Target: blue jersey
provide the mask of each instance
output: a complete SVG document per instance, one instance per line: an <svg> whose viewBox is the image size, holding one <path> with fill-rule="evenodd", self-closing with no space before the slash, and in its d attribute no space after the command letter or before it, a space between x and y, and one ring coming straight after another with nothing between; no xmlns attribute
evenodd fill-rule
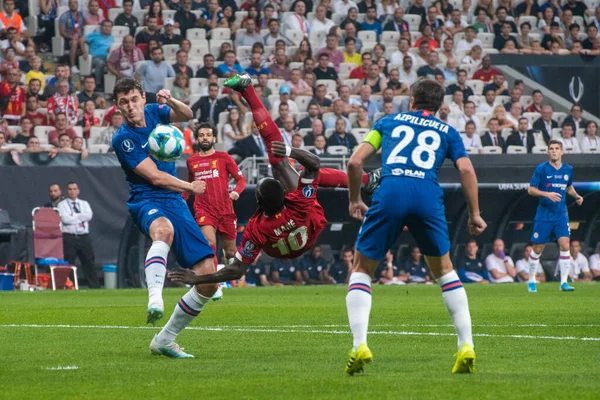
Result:
<svg viewBox="0 0 600 400"><path fill-rule="evenodd" d="M541 191L558 193L562 196L560 202L554 202L544 197L540 198L534 221L557 221L568 216L566 204L567 188L572 186L572 177L573 169L571 165L564 164L558 169L554 168L548 161L537 166L531 179L530 186L534 187Z"/></svg>
<svg viewBox="0 0 600 400"><path fill-rule="evenodd" d="M126 175L126 179L130 187L130 195L127 203L133 204L146 200L181 200L181 194L176 192L151 185L147 180L133 171L139 163L149 157L148 137L158 124L170 124L170 107L164 105L150 104L145 106L144 115L146 122L146 128L137 128L131 127L124 123L114 135L112 145L120 163ZM164 162L151 158L159 170L176 177L176 168L174 162Z"/></svg>
<svg viewBox="0 0 600 400"><path fill-rule="evenodd" d="M449 158L454 162L460 158L467 156L460 134L452 127L436 118L429 111L415 111L383 117L376 122L372 130L364 140L374 146L376 150L382 147L382 185L389 177L403 178L408 177L428 180L438 183L438 172L445 159Z"/></svg>

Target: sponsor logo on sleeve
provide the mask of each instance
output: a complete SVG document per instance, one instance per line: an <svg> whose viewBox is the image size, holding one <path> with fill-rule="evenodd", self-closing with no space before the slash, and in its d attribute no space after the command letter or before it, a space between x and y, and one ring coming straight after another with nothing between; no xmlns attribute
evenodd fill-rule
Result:
<svg viewBox="0 0 600 400"><path fill-rule="evenodd" d="M129 139L125 139L122 143L121 146L122 150L127 153L129 153L133 151L134 147L134 145L133 141Z"/></svg>
<svg viewBox="0 0 600 400"><path fill-rule="evenodd" d="M243 252L242 250L242 255L246 256L247 257L252 257L252 253L255 248L255 246L252 242L248 241L244 244Z"/></svg>
<svg viewBox="0 0 600 400"><path fill-rule="evenodd" d="M304 197L308 198L312 198L315 192L314 186L310 185L303 187L303 193Z"/></svg>
<svg viewBox="0 0 600 400"><path fill-rule="evenodd" d="M157 211L158 213L158 209L151 209L148 213L149 217L150 216L156 213Z"/></svg>

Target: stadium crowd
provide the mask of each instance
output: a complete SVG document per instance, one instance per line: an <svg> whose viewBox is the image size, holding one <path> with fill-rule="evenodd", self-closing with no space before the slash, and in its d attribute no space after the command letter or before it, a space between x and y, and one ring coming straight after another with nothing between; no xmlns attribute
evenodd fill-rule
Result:
<svg viewBox="0 0 600 400"><path fill-rule="evenodd" d="M196 121L209 121L217 126L224 149L242 159L253 155L265 157L265 145L253 129L251 114L241 97L221 85L224 78L245 71L254 78L256 88L290 146L307 148L319 156L348 155L380 116L408 110L408 87L419 77L434 78L447 87L447 97L437 116L462 132L465 145L470 153L516 153L543 152L550 138L562 140L567 153L600 152L597 123L582 119L582 107L575 103L568 114L554 111L540 91L529 91L520 80L509 87L502 72L491 64L490 54L600 54L600 9L594 0L541 1L483 0L398 1L389 0L339 1L223 0L81 0L5 0L0 15L1 56L0 111L0 151L48 152L51 158L60 152L80 153L83 158L90 152L109 152L113 134L124 120L111 102L111 90L117 78L134 77L142 81L149 102L155 101L155 93L164 88L192 107ZM182 125L188 144L187 153L194 152L193 123Z"/></svg>
<svg viewBox="0 0 600 400"><path fill-rule="evenodd" d="M248 268L247 274L240 284L252 286L335 284L347 284L355 251L350 247L342 249L336 261L329 246L317 245L306 255L295 260L281 259L270 259L266 261L264 255ZM504 283L527 282L529 278L528 269L528 261L532 248L530 244L513 246L512 256L506 251L503 239L495 239L488 255L481 251L475 240L469 240L454 258L454 267L463 283ZM388 251L385 260L379 264L373 279L374 284L394 285L417 284L433 284L435 281L418 247L414 245L400 247L396 252ZM571 268L569 274L572 281L585 281L600 280L600 248L588 258L582 251L582 244L574 239L571 243ZM538 267L537 280L541 282L554 279L558 272L558 260L553 260Z"/></svg>

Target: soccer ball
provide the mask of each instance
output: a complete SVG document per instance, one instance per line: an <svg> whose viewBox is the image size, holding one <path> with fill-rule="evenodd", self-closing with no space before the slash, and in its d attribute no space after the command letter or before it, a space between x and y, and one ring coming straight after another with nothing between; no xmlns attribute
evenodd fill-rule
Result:
<svg viewBox="0 0 600 400"><path fill-rule="evenodd" d="M173 125L157 125L155 129L149 134L148 141L151 155L157 160L165 162L170 162L180 158L184 151L186 146L185 138L181 131Z"/></svg>

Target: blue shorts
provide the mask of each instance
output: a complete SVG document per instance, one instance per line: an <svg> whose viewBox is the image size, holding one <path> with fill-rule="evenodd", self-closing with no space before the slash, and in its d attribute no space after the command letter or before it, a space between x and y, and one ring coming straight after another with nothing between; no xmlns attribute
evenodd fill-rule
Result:
<svg viewBox="0 0 600 400"><path fill-rule="evenodd" d="M174 252L178 263L185 268L191 268L200 261L206 258L214 256L214 252L204 236L200 228L191 214L186 203L182 200L163 200L159 201L148 201L132 204L128 203L129 211L141 231L148 237L150 237L150 226L156 218L164 217L170 221L174 230L174 239L171 247Z"/></svg>
<svg viewBox="0 0 600 400"><path fill-rule="evenodd" d="M357 239L356 249L369 258L380 261L384 260L386 252L391 248L406 225L407 226L423 254L429 256L442 256L450 250L450 243L443 199L443 193L440 187L433 181L409 178L389 178L382 181L381 185L375 192L372 203L367 212Z"/></svg>
<svg viewBox="0 0 600 400"><path fill-rule="evenodd" d="M570 230L568 217L564 217L557 221L534 221L532 234L530 239L532 243L539 244L544 244L549 243L553 233L555 239L563 237L570 237Z"/></svg>

